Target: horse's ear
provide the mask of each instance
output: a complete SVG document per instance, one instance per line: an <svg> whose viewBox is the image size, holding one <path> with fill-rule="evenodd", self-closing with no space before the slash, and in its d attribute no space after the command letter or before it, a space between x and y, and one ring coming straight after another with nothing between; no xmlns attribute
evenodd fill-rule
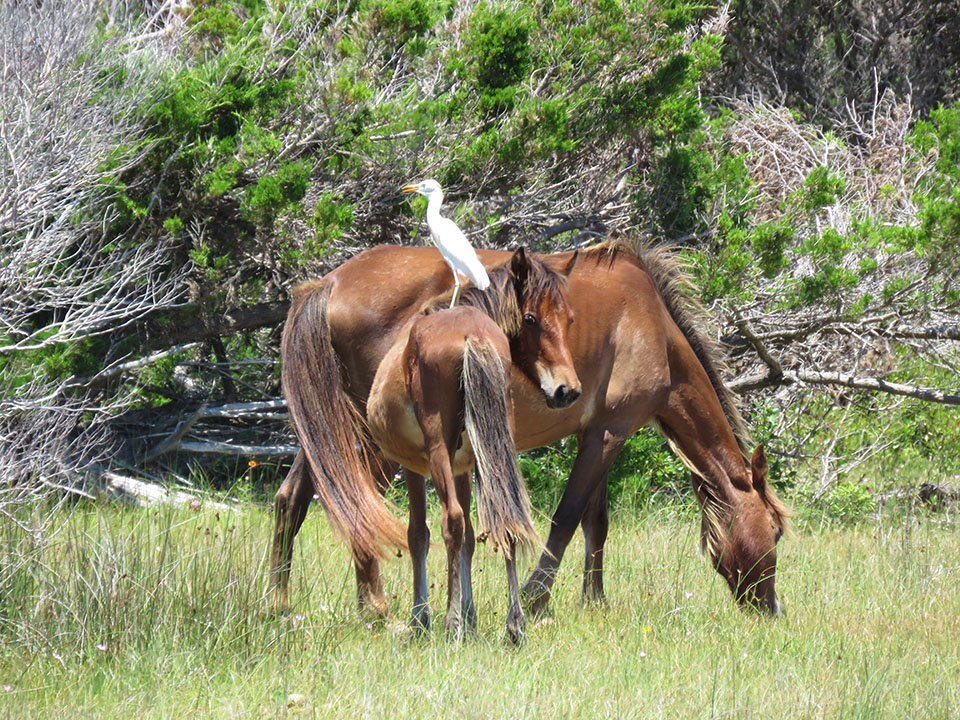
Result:
<svg viewBox="0 0 960 720"><path fill-rule="evenodd" d="M527 260L524 248L521 246L516 250L511 259L511 271L521 284L525 283L529 268L529 261Z"/></svg>
<svg viewBox="0 0 960 720"><path fill-rule="evenodd" d="M766 491L768 474L768 462L762 443L754 451L751 462L751 472L754 489L761 494Z"/></svg>
<svg viewBox="0 0 960 720"><path fill-rule="evenodd" d="M569 277L571 274L577 263L579 255L579 250L576 250L562 271L564 276Z"/></svg>

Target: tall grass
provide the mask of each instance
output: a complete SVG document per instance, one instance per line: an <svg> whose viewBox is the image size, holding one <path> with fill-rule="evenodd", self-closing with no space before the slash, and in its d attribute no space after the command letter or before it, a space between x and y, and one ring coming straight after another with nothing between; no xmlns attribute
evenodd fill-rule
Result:
<svg viewBox="0 0 960 720"><path fill-rule="evenodd" d="M571 546L557 582L552 618L528 625L527 643L515 649L505 641L506 586L501 557L479 545L475 573L479 618L478 634L457 646L439 634L410 643L401 622L368 625L357 616L349 557L317 511L311 513L299 538L291 590L292 611L284 616L270 615L264 594L272 518L265 507L229 512L79 506L63 514L59 532L40 540L11 521L0 526L0 717L216 717L438 717L441 713L469 718L764 717L956 717L960 712L960 691L955 679L960 663L960 538L955 525L938 518L903 518L854 527L802 525L781 547L779 585L789 615L776 622L736 609L722 581L695 552L697 523L666 512L650 517L616 514L608 546L607 606L581 608L579 604L581 544ZM387 564L385 582L395 614L404 619L410 608L410 575L407 558ZM431 602L435 618L443 613L443 552L431 552Z"/></svg>

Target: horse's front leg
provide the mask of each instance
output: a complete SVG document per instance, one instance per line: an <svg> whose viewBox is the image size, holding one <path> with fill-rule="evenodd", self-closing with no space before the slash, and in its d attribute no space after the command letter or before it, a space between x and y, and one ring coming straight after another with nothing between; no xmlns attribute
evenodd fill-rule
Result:
<svg viewBox="0 0 960 720"><path fill-rule="evenodd" d="M609 526L608 503L608 477L606 472L589 500L582 517L581 524L584 537L585 556L582 595L582 602L603 602L605 598L603 586L603 554Z"/></svg>
<svg viewBox="0 0 960 720"><path fill-rule="evenodd" d="M528 608L535 616L546 612L556 572L563 555L582 517L588 502L601 482L605 482L609 468L624 443L627 431L602 428L592 428L582 433L579 439L579 451L560 502L555 512L545 548L536 567L525 584L522 592Z"/></svg>
<svg viewBox="0 0 960 720"><path fill-rule="evenodd" d="M418 635L430 630L430 619L428 595L427 556L429 548L430 534L426 519L426 507L425 478L421 475L408 471L403 471L409 498L409 511L408 542L413 568L413 604L411 626L414 634Z"/></svg>
<svg viewBox="0 0 960 720"><path fill-rule="evenodd" d="M512 539L509 546L506 550L506 566L508 585L508 610L506 622L507 635L514 644L518 644L524 639L525 625L525 618L521 602L516 566L516 543Z"/></svg>
<svg viewBox="0 0 960 720"><path fill-rule="evenodd" d="M288 587L292 561L294 539L301 527L313 495L313 487L303 452L298 452L286 477L276 493L274 501L275 521L275 529L271 560L270 582L269 591L274 611L283 612L288 611Z"/></svg>

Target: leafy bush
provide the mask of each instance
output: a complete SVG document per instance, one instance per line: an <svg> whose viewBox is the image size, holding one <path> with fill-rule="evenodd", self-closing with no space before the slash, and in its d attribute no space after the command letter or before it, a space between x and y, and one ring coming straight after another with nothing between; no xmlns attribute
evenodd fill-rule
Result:
<svg viewBox="0 0 960 720"><path fill-rule="evenodd" d="M867 515L876 510L876 501L868 487L858 482L845 480L834 484L822 500L821 505L828 517L841 522L853 522L864 519Z"/></svg>
<svg viewBox="0 0 960 720"><path fill-rule="evenodd" d="M521 8L511 9L483 4L474 10L466 40L465 53L472 68L472 74L480 95L480 113L493 113L511 109L517 92L516 86L527 77L532 61L531 33L533 29L531 17Z"/></svg>

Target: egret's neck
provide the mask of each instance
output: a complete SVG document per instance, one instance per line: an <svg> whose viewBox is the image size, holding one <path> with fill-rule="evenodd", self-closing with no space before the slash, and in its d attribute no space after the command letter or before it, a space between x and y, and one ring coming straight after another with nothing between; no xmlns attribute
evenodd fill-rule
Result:
<svg viewBox="0 0 960 720"><path fill-rule="evenodd" d="M428 222L432 219L435 220L440 218L440 208L443 201L443 193L439 190L435 190L430 195L428 199L428 204L426 214Z"/></svg>

